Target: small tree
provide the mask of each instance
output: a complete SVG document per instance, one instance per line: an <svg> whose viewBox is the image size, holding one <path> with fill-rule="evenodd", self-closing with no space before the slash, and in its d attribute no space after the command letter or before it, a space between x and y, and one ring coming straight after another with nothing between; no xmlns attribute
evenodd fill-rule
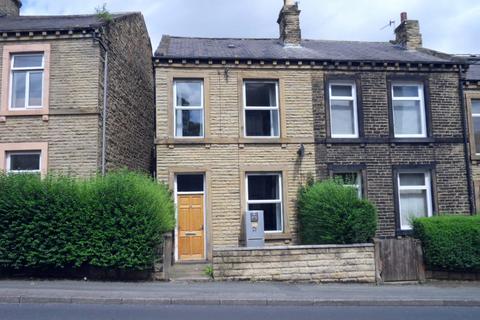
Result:
<svg viewBox="0 0 480 320"><path fill-rule="evenodd" d="M98 18L103 21L107 23L109 23L113 21L113 17L111 13L108 11L106 2L102 6L95 8L96 13Z"/></svg>
<svg viewBox="0 0 480 320"><path fill-rule="evenodd" d="M367 200L359 199L355 188L345 187L334 181L330 180L329 181L319 182L301 188L298 197L298 211L300 227L299 231L301 240L303 244L341 244L362 243L371 241L375 234L377 223L377 215L376 208Z"/></svg>

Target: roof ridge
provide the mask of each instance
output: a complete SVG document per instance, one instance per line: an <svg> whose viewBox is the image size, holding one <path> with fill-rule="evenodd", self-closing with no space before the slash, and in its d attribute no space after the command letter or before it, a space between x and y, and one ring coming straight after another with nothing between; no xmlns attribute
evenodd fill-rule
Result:
<svg viewBox="0 0 480 320"><path fill-rule="evenodd" d="M278 41L278 38L260 38L238 37L199 37L185 36L181 36L163 35L166 37L173 39L181 39L204 40L234 40L238 41L253 40L265 40ZM374 41L352 40L341 40L319 39L302 39L302 41L332 42L333 43L369 43L388 44L392 44L388 41Z"/></svg>
<svg viewBox="0 0 480 320"><path fill-rule="evenodd" d="M80 14L64 15L60 14L56 15L31 15L9 16L2 16L1 18L17 19L20 18L37 18L42 19L63 18L81 18L94 17L99 15L95 13L91 13L93 14ZM126 12L110 13L113 15L117 17L127 16L128 15L138 14L141 12L133 11L131 12Z"/></svg>

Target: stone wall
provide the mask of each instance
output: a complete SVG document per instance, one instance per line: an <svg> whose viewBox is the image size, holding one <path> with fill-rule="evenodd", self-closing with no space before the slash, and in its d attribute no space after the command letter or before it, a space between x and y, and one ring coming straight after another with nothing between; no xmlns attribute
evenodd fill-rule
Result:
<svg viewBox="0 0 480 320"><path fill-rule="evenodd" d="M285 70L263 72L259 70L231 69L226 77L223 67L211 68L207 69L187 68L180 69L156 68L157 102L157 180L167 183L173 189L173 175L178 172L205 172L207 176L206 212L207 218L207 243L214 246L238 246L242 239L242 213L245 209L245 190L242 186L245 172L255 172L260 171L281 172L285 190L284 203L284 218L287 224L283 233L268 236L267 240L269 244L283 245L291 243L298 243L298 227L296 209L296 198L299 187L305 183L308 176L315 175L315 150L313 144L313 117L311 103L310 72L292 72ZM243 107L240 98L244 76L248 79L253 76L265 79L280 79L283 89L280 93L280 107L282 127L280 139L254 139L249 141L241 136ZM171 112L172 80L176 78L203 78L205 86L206 139L174 139L173 134ZM301 158L297 153L302 143L305 148L305 155Z"/></svg>
<svg viewBox="0 0 480 320"><path fill-rule="evenodd" d="M452 72L416 73L409 76L423 77L428 85L426 89L430 120L431 136L428 142L399 141L391 136L389 120L388 86L387 79L392 76L408 76L409 74L401 72L364 72L351 73L326 72L313 74L313 100L315 120L316 158L317 179L327 179L330 175L329 166L365 166L365 180L364 190L367 198L378 207L378 225L377 236L382 237L396 236L396 221L393 168L397 166L405 166L428 165L434 168L432 177L435 214L469 214L468 182L463 139L463 119L458 87L458 75ZM328 121L326 113L326 101L324 92L326 75L336 75L357 77L360 90L359 100L362 105L363 121L358 122L363 125L364 133L359 139L339 142L329 138L327 134Z"/></svg>
<svg viewBox="0 0 480 320"><path fill-rule="evenodd" d="M140 13L130 15L117 19L105 29L109 45L109 75L107 123L106 129L107 135L106 166L107 170L125 167L134 170L151 171L155 131L154 122L155 113L154 100L154 87L152 55L152 48L144 20L142 15ZM100 86L100 100L103 101L103 82Z"/></svg>
<svg viewBox="0 0 480 320"><path fill-rule="evenodd" d="M0 123L0 143L48 142L49 146L48 167L49 171L76 176L87 176L95 174L99 167L99 118L98 114L99 50L98 45L90 39L51 39L53 40L0 42L0 55L2 55L4 45L41 44L49 43L51 47L49 111L48 120L44 120L41 115L19 116L7 116L5 121ZM0 58L0 72L6 67Z"/></svg>
<svg viewBox="0 0 480 320"><path fill-rule="evenodd" d="M375 261L373 244L358 244L354 245L330 245L273 247L269 248L219 248L213 250L213 260L214 276L216 280L279 281L310 282L360 282L371 283L375 282Z"/></svg>
<svg viewBox="0 0 480 320"><path fill-rule="evenodd" d="M0 0L0 15L18 16L20 10L21 4L19 0Z"/></svg>
<svg viewBox="0 0 480 320"><path fill-rule="evenodd" d="M325 70L291 66L258 66L231 65L227 67L216 65L201 66L177 65L157 67L157 178L172 185L171 175L178 169L203 169L210 172L211 187L207 193L212 205L207 208L207 215L211 215L212 242L214 246L236 246L241 238L242 193L241 184L243 167L261 165L274 167L278 165L287 167L289 195L286 210L289 223L288 235L273 240L268 238L267 243L284 244L289 242L298 243L298 230L295 203L298 188L311 173L318 180L329 178L329 166L363 166L365 170L365 196L378 207L379 220L377 236L391 237L397 235L393 171L395 166L408 166L427 165L433 168L432 177L435 214L468 214L470 209L463 131L463 119L459 93L459 78L456 72L449 70L427 72L418 70L410 72L383 69L364 71ZM249 142L241 137L242 124L241 115L243 106L240 100L242 74L252 74L265 79L282 79L285 85L282 92L285 124L284 138L267 143ZM409 77L425 80L429 114L431 136L423 141L400 141L392 137L389 112L388 77ZM205 89L207 138L196 141L178 141L172 137L171 102L171 82L174 77L189 77L202 78L209 82ZM327 136L328 121L325 91L325 79L329 76L355 77L360 91L359 99L363 110L359 121L364 130L360 138L347 141L336 141ZM296 152L302 143L306 149L305 156L301 159Z"/></svg>

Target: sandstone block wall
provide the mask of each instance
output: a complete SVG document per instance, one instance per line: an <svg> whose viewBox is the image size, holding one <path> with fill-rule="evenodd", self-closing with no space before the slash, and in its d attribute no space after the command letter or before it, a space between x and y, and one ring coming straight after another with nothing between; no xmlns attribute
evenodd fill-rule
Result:
<svg viewBox="0 0 480 320"><path fill-rule="evenodd" d="M356 282L371 283L375 282L375 261L373 244L360 244L358 245L331 245L309 246L293 246L262 248L219 248L213 250L213 260L214 276L216 280L280 281L305 282Z"/></svg>

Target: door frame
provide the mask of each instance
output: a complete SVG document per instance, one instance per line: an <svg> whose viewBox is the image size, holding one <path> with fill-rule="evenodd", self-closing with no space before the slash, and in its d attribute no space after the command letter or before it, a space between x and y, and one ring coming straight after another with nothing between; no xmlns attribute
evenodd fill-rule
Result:
<svg viewBox="0 0 480 320"><path fill-rule="evenodd" d="M208 261L207 250L207 239L208 235L207 228L208 228L207 223L206 210L207 206L206 197L206 172L175 172L173 177L174 181L174 192L175 214L175 218L174 243L175 248L174 253L174 258L175 262L192 261L196 261L198 260L180 260L179 255L178 248L179 250L178 241L178 235L179 237L178 228L178 195L203 195L203 222L204 228L203 233L203 254L204 258L197 261ZM196 192L178 192L177 187L177 176L180 175L187 175L185 174L202 175L203 177L203 192L194 191Z"/></svg>

